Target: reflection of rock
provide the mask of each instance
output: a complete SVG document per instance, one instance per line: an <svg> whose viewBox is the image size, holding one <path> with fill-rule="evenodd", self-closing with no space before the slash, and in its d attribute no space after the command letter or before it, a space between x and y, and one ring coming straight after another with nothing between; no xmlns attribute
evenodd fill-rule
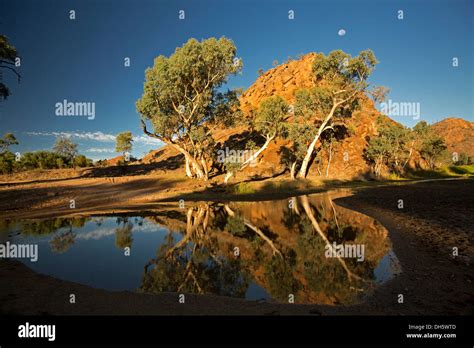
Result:
<svg viewBox="0 0 474 348"><path fill-rule="evenodd" d="M292 200L293 206L291 210L288 200L221 204L216 203L208 204L200 203L183 213L160 212L159 222L172 231L180 231L184 235L179 241L170 243L159 250L157 259L151 261L144 276L144 289L166 289L172 291L185 288L189 291L206 292L213 289L204 290L205 284L213 276L223 281L222 274L234 273L235 279L251 279L269 293L276 300L288 302L289 292L295 295L295 302L330 304L357 302L359 294L373 285L374 271L382 257L390 251L390 243L386 229L370 217L335 205L332 201L333 195L321 194L307 197L297 197ZM364 263L348 258L325 258L325 249L329 243L363 244L365 248ZM164 286L153 286L153 278L159 282L171 277L163 274L177 274L181 272L182 276L174 280L174 287ZM237 259L232 251L237 247L240 252ZM336 195L343 196L348 192L342 192ZM156 273L153 277L151 271Z"/></svg>

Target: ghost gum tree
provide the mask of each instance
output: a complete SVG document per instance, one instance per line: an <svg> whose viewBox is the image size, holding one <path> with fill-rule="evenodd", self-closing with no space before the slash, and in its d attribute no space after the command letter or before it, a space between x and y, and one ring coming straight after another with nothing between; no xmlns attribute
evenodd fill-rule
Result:
<svg viewBox="0 0 474 348"><path fill-rule="evenodd" d="M335 118L350 117L359 105L360 101L365 95L368 84L367 80L377 63L375 56L371 50L361 51L355 58L340 50L330 52L327 56L321 53L316 55L313 65L313 72L315 76L316 87L300 93L296 100L295 110L299 110L302 116L309 119L316 117L317 132L308 147L300 168L299 176L305 178L316 146L323 132L332 127L330 123Z"/></svg>
<svg viewBox="0 0 474 348"><path fill-rule="evenodd" d="M235 171L244 169L252 163L254 163L262 153L266 150L269 145L277 136L281 135L285 127L285 122L289 114L289 106L281 96L273 96L262 100L256 113L251 125L255 131L265 138L265 143L256 151L237 167L232 167L228 169L224 179L225 184L231 178Z"/></svg>
<svg viewBox="0 0 474 348"><path fill-rule="evenodd" d="M287 164L290 169L290 173L291 179L296 179L297 164L302 161L306 154L306 152L316 133L316 132L313 126L304 120L300 120L296 116L293 122L286 123L285 138L289 139L292 143L291 147L287 152L285 147L281 150L285 151L283 161ZM295 109L295 114L297 113Z"/></svg>
<svg viewBox="0 0 474 348"><path fill-rule="evenodd" d="M212 132L215 128L230 125L239 114L238 103L238 91L219 92L219 88L226 82L229 76L238 73L242 67L242 61L236 57L236 48L233 42L227 38L223 37L219 39L213 38L207 39L200 42L195 39L191 39L181 47L176 49L170 57L159 56L155 59L153 68L147 68L143 96L136 102L137 110L141 116L141 122L144 133L160 140L177 150L184 155L186 166L186 174L190 177L196 177L206 181L212 166L215 143L212 138ZM147 123L151 123L152 131L147 130Z"/></svg>

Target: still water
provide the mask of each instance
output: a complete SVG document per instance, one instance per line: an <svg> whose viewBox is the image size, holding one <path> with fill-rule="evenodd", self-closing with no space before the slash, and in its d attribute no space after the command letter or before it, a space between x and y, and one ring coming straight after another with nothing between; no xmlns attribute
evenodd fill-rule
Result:
<svg viewBox="0 0 474 348"><path fill-rule="evenodd" d="M392 249L387 230L375 220L363 214L339 206L332 200L344 194L339 191L280 200L256 202L192 202L180 207L176 204L163 205L162 209L145 212L115 215L38 220L0 221L0 243L38 244L38 262L21 259L27 266L40 273L101 289L138 291L148 293L177 292L202 294L206 293L257 300L287 302L293 297L295 303L312 303L333 305L359 303L377 286L395 277L400 271L400 265Z"/></svg>

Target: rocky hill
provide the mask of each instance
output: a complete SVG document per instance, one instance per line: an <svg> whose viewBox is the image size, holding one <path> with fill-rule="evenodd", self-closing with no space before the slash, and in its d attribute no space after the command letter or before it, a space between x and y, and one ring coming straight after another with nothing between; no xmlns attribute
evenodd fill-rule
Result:
<svg viewBox="0 0 474 348"><path fill-rule="evenodd" d="M345 122L352 131L332 149L329 170L327 165L329 154L326 150L321 152L321 164L313 163L308 172L308 177L324 177L342 179L361 179L370 176L370 167L364 157L364 151L371 137L377 136L376 120L381 115L370 98L365 98L359 111L354 112L351 119ZM296 90L314 86L312 70L312 63L315 53L309 53L296 60L292 60L271 69L260 75L257 79L242 95L240 100L243 113L250 117L251 111L258 108L261 101L270 96L278 95L282 97L291 105L295 100L294 94ZM474 123L459 119L450 118L435 124L435 128L446 140L449 150L474 154ZM235 176L234 180L238 181L249 178L263 178L275 176L284 172L288 168L281 161L282 148L291 144L282 139L278 139L266 149L256 166L247 168ZM224 147L227 146L236 150L245 148L242 142L248 139L247 128L243 126L216 131L213 135L214 139ZM146 155L142 161L146 163L162 161L180 154L173 149L165 147ZM385 116L386 122L396 122ZM417 154L413 154L413 162ZM234 140L240 139L240 144ZM412 166L419 167L419 163Z"/></svg>
<svg viewBox="0 0 474 348"><path fill-rule="evenodd" d="M434 129L439 136L443 137L450 153L456 152L459 154L464 153L470 156L474 156L474 123L460 118L447 118L432 125Z"/></svg>
<svg viewBox="0 0 474 348"><path fill-rule="evenodd" d="M297 60L292 60L267 71L258 78L243 94L241 98L241 106L245 113L257 108L262 100L273 95L278 95L282 97L291 105L295 100L294 94L298 89L309 88L315 85L313 79L312 64L315 53L310 53ZM336 176L340 178L353 178L366 176L370 169L363 156L363 152L367 144L367 140L376 134L376 121L380 113L376 110L372 101L367 98L364 102L360 111L355 112L352 118L348 123L353 131L352 135L348 136L332 150L332 157L328 172L328 177ZM248 167L240 176L271 176L282 172L285 168L280 162L282 146L289 144L281 139L273 143L264 154L256 167L252 168ZM328 153L322 153L323 160L321 165L313 164L308 172L308 176L326 176Z"/></svg>

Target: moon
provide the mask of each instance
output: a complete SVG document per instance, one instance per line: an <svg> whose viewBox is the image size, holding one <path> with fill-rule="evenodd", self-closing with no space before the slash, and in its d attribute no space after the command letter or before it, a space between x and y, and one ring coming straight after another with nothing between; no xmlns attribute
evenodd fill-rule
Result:
<svg viewBox="0 0 474 348"><path fill-rule="evenodd" d="M338 31L338 35L340 36L344 36L346 33L347 32L343 29L341 29Z"/></svg>

